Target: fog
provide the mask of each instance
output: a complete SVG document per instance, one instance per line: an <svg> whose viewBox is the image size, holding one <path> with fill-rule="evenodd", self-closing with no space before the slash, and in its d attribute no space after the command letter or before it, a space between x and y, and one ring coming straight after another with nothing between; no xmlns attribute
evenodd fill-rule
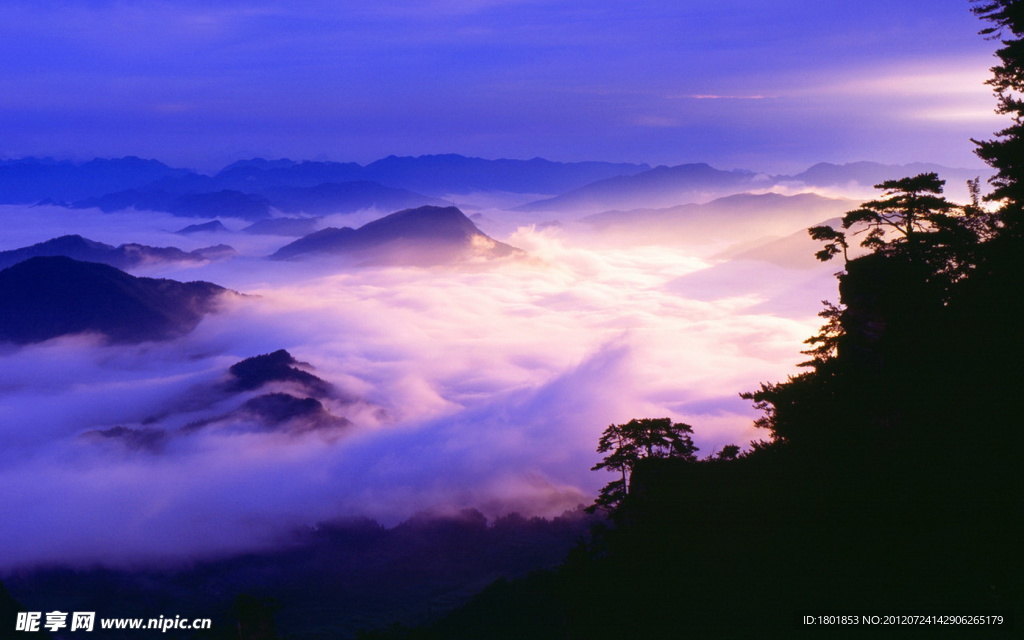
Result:
<svg viewBox="0 0 1024 640"><path fill-rule="evenodd" d="M337 516L364 515L392 524L419 511L476 507L492 518L510 511L551 517L590 500L609 477L593 471L597 438L606 425L639 417L668 417L693 425L701 456L764 436L751 426L755 411L737 394L795 372L803 341L819 327L820 299L835 299L834 266L721 258L728 245L687 247L686 243L621 245L590 239L572 224L548 225L553 217L483 208L477 221L483 231L529 253L527 258L451 267L384 267L339 269L328 260L285 262L264 259L292 238L237 233L245 223L224 219L232 233L181 236L172 232L197 221L148 212L103 214L91 209L0 207L6 226L1 251L72 233L116 245L128 242L193 249L226 242L240 251L234 258L197 266L147 265L133 274L210 281L246 294L203 320L194 332L172 341L110 346L97 337L75 336L22 347L0 346L0 421L4 426L0 481L9 496L0 509L0 569L51 563L126 565L207 557L273 545L291 530ZM353 424L335 430L247 428L237 409L256 392L229 394L222 390L228 368L239 360L284 348L337 390L323 408ZM120 427L164 435L161 447L147 448L90 433ZM795 240L785 243L752 227L731 242L762 244L788 252L806 248ZM325 218L324 226L356 226L386 211ZM206 429L182 430L188 423L219 418Z"/></svg>

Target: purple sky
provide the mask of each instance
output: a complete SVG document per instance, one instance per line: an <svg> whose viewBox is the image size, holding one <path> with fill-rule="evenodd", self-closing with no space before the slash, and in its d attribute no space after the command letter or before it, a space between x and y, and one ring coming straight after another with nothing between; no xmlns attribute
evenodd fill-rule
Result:
<svg viewBox="0 0 1024 640"><path fill-rule="evenodd" d="M52 0L6 0L0 13L0 157L43 155L74 157L140 155L208 171L243 156L290 157L367 162L389 154L457 153L487 157L611 160L674 164L704 160L719 167L791 172L817 161L931 161L958 166L978 166L968 138L989 136L999 125L985 81L995 45L983 39L966 0L840 0L834 2L739 0L451 0L352 2L336 0L184 0L59 2Z"/></svg>

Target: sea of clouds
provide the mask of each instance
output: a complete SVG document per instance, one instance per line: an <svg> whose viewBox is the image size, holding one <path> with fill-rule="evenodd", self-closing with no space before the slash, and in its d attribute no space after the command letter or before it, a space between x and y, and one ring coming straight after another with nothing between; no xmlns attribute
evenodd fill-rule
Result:
<svg viewBox="0 0 1024 640"><path fill-rule="evenodd" d="M551 517L590 500L609 477L591 470L598 436L607 425L639 417L669 417L693 425L702 456L765 436L751 425L756 413L738 394L795 372L803 342L822 322L815 315L823 298L835 299L834 265L793 267L757 260L722 260L726 247L686 243L625 245L594 238L571 225L543 225L544 218L487 209L480 218L482 230L529 253L530 258L456 267L375 267L338 269L327 260L282 263L264 258L291 239L243 234L182 236L172 232L196 221L148 212L102 214L94 210L7 206L0 209L5 226L1 250L21 247L69 232L114 245L127 242L192 249L225 242L239 250L238 257L201 266L153 265L136 269L134 275L210 281L246 294L207 318L188 336L165 342L110 346L91 336L65 337L26 347L0 346L0 483L7 495L0 510L0 569L52 563L124 565L214 556L270 546L292 529L343 516L364 515L392 524L420 511L475 507L492 517L511 512ZM215 392L235 361L284 348L343 393L324 407L354 423L342 433L207 429L181 435L182 425L230 411L233 400ZM163 430L172 435L160 450L142 450L83 435L119 426ZM327 220L326 224L356 226L383 213L369 212ZM753 225L731 242L772 241Z"/></svg>

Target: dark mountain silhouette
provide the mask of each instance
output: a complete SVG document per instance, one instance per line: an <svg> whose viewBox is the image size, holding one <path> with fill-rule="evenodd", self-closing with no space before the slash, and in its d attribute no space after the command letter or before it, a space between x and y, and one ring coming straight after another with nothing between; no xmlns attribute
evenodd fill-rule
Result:
<svg viewBox="0 0 1024 640"><path fill-rule="evenodd" d="M287 350L281 350L244 359L231 366L223 380L213 385L193 388L181 399L134 424L91 430L82 434L82 438L95 445L120 447L123 451L153 454L162 454L169 443L179 438L186 438L202 430L214 429L226 433L277 432L294 435L316 432L328 438L340 436L352 423L347 418L333 414L331 408L348 407L360 401L357 396L338 388L310 372L313 366L296 360ZM187 424L180 426L184 416L189 416ZM196 420L194 414L204 415Z"/></svg>
<svg viewBox="0 0 1024 640"><path fill-rule="evenodd" d="M220 188L235 189L247 192L260 192L270 189L286 187L313 187L326 183L338 183L364 179L361 165L354 163L322 162L304 161L300 162L284 159L269 161L261 159L255 159L236 162L223 169L212 177L211 181Z"/></svg>
<svg viewBox="0 0 1024 640"><path fill-rule="evenodd" d="M670 167L662 166L632 175L617 176L595 182L552 198L537 201L520 206L516 210L529 211L597 211L615 208L662 207L707 200L720 196L771 186L773 180L766 176L745 171L722 171L703 163Z"/></svg>
<svg viewBox="0 0 1024 640"><path fill-rule="evenodd" d="M437 198L429 197L403 189L387 187L373 181L351 181L343 182L322 183L311 187L276 187L262 192L279 210L288 213L304 213L314 215L324 215L338 213L350 213L365 209L395 210L427 205L444 205L451 204Z"/></svg>
<svg viewBox="0 0 1024 640"><path fill-rule="evenodd" d="M246 394L253 391L265 391L259 395L246 399L240 406L224 414L191 422L182 429L183 434L207 428L217 428L246 431L259 430L263 431L272 430L296 434L314 431L337 430L353 424L346 418L334 415L324 406L323 401L331 401L336 405L347 405L358 399L340 391L324 380L306 370L312 367L308 364L297 361L287 350L281 350L244 359L231 366L228 371L228 379L219 385L218 392L233 395Z"/></svg>
<svg viewBox="0 0 1024 640"><path fill-rule="evenodd" d="M311 254L330 254L346 256L366 262L381 263L419 264L424 265L450 263L476 259L491 259L520 254L520 250L492 239L484 234L456 207L426 206L397 212L356 229L348 228L328 228L307 236L281 248L270 257L277 259L289 259Z"/></svg>
<svg viewBox="0 0 1024 640"><path fill-rule="evenodd" d="M231 246L226 244L219 244L201 248L195 250L190 253L207 259L213 261L225 259L237 255L238 252Z"/></svg>
<svg viewBox="0 0 1024 640"><path fill-rule="evenodd" d="M150 427L134 428L122 426L118 426L107 429L101 430L93 430L85 432L81 437L94 442L101 442L108 441L115 442L132 451L145 451L153 453L158 453L162 452L169 438L169 434L164 430Z"/></svg>
<svg viewBox="0 0 1024 640"><path fill-rule="evenodd" d="M230 231L223 224L220 220L213 220L209 222L189 225L175 232L176 234L187 235L195 233L226 232Z"/></svg>
<svg viewBox="0 0 1024 640"><path fill-rule="evenodd" d="M301 397L282 392L272 392L248 399L238 408L228 413L218 416L194 421L183 427L180 433L186 435L204 429L217 429L246 432L259 431L275 431L296 434L300 434L314 431L328 432L332 435L341 435L336 432L352 425L351 421L344 417L333 415L318 399L310 397Z"/></svg>
<svg viewBox="0 0 1024 640"><path fill-rule="evenodd" d="M367 165L363 172L364 178L429 194L440 195L478 191L504 191L516 193L561 193L599 180L617 176L637 174L650 168L647 164L588 162L563 163L537 158L526 160L503 159L491 160L450 154L413 157L390 156Z"/></svg>
<svg viewBox="0 0 1024 640"><path fill-rule="evenodd" d="M270 235L300 237L315 232L320 225L321 217L304 218L300 217L282 217L266 219L258 221L242 229L245 233L260 235Z"/></svg>
<svg viewBox="0 0 1024 640"><path fill-rule="evenodd" d="M247 401L242 405L240 412L251 416L269 427L275 427L285 422L302 423L298 430L305 431L317 429L346 427L352 424L348 419L330 414L320 401L311 397L298 397L285 393L276 392L258 396Z"/></svg>
<svg viewBox="0 0 1024 640"><path fill-rule="evenodd" d="M144 264L167 262L184 262L203 263L235 254L235 250L227 245L219 245L186 252L174 247L154 247L133 243L123 244L117 247L87 239L79 235L66 235L27 247L0 252L0 270L33 257L44 256L63 256L82 261L106 264L124 270Z"/></svg>
<svg viewBox="0 0 1024 640"><path fill-rule="evenodd" d="M233 163L211 177L191 175L155 182L153 186L174 193L226 189L252 193L262 193L281 188L312 188L322 184L366 181L375 182L388 188L409 190L433 196L480 191L501 191L517 193L560 193L609 177L634 174L651 168L645 164L595 162L560 163L537 158L526 160L472 158L454 154L412 157L390 156L364 166L354 163L251 159ZM395 208L429 203L420 202L391 206Z"/></svg>
<svg viewBox="0 0 1024 640"><path fill-rule="evenodd" d="M108 265L74 260L63 256L31 258L0 272L0 339L21 344L40 342L59 336L83 333L97 333L114 343L133 343L174 338L192 331L205 314L216 311L218 298L229 290L207 282L179 282L165 279L137 278Z"/></svg>
<svg viewBox="0 0 1024 640"><path fill-rule="evenodd" d="M286 350L282 349L271 353L247 358L231 366L229 370L230 379L225 385L226 389L233 392L255 390L274 382L283 382L293 384L301 388L310 395L321 397L330 396L335 392L329 383L305 370L309 365L298 361Z"/></svg>
<svg viewBox="0 0 1024 640"><path fill-rule="evenodd" d="M189 170L173 168L155 160L146 160L135 157L126 157L115 159L96 159L81 163L31 158L0 161L0 203L25 204L47 199L54 201L73 201L105 194L139 188L161 179L180 179L190 174Z"/></svg>
<svg viewBox="0 0 1024 640"><path fill-rule="evenodd" d="M30 639L35 639L52 638L41 625L46 621L41 619L40 630L32 632L24 631L15 631L18 612L25 612L29 610L10 595L2 582L0 582L0 622L3 626L4 634L12 634L7 637L26 637Z"/></svg>

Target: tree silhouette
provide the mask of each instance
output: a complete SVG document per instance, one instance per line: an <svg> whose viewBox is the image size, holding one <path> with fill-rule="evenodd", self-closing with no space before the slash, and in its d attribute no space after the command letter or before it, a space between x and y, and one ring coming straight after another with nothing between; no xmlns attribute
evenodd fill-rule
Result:
<svg viewBox="0 0 1024 640"><path fill-rule="evenodd" d="M976 261L974 250L977 244L990 236L991 218L976 197L971 205L957 206L942 197L944 182L935 172L881 182L874 187L883 191L884 198L865 202L858 209L845 213L841 225L853 235L864 235L860 245L874 253L894 258L901 258L926 265L933 272L931 278L951 282L962 278ZM825 225L808 229L811 238L827 243L816 255L819 260L828 261L841 253L849 264L847 233ZM977 181L972 186L972 194L977 195Z"/></svg>
<svg viewBox="0 0 1024 640"><path fill-rule="evenodd" d="M988 38L1000 40L1004 46L995 52L1000 62L991 69L993 76L987 82L994 90L999 101L997 113L1010 116L1011 125L996 133L996 139L984 141L973 140L977 146L976 154L998 171L989 183L995 188L985 199L1004 204L1004 224L1020 234L1024 225L1024 162L1024 101L1021 97L1024 92L1024 47L1020 38L1024 33L1024 4L1018 0L970 0L977 5L972 9L974 13L993 24L980 32Z"/></svg>
<svg viewBox="0 0 1024 640"><path fill-rule="evenodd" d="M676 458L694 462L698 448L691 441L692 427L683 423L673 423L670 418L649 419L634 419L624 424L613 424L606 428L599 440L597 452L609 454L591 470L607 469L620 474L620 478L609 483L601 489L594 505L587 509L591 512L599 508L611 511L620 504L629 493L631 474L641 460L659 458Z"/></svg>

